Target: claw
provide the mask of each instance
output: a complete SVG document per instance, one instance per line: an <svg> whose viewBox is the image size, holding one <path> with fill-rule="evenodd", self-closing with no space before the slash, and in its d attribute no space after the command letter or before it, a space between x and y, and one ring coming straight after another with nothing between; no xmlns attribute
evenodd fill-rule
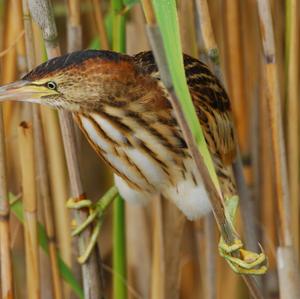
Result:
<svg viewBox="0 0 300 299"><path fill-rule="evenodd" d="M267 270L267 259L261 247L262 252L258 254L244 249L241 240L236 239L233 245L227 245L221 238L219 245L219 251L221 256L224 257L234 272L241 274L247 274L258 275L265 274ZM236 257L232 255L235 251L239 251L240 257Z"/></svg>
<svg viewBox="0 0 300 299"><path fill-rule="evenodd" d="M242 248L243 247L243 243L239 239L235 239L233 244L228 245L228 244L224 242L223 238L221 238L219 244L219 248L220 250L229 254L238 250Z"/></svg>
<svg viewBox="0 0 300 299"><path fill-rule="evenodd" d="M92 230L92 233L90 239L84 252L81 256L78 257L78 262L82 264L86 262L90 255L94 247L97 242L97 238L99 234L103 220L104 213L107 208L116 196L117 196L118 192L115 186L111 187L101 199L94 205L91 200L85 199L78 201L72 198L67 201L67 208L77 209L88 208L89 210L89 216L80 224L75 226L75 227L71 234L73 238L81 233L88 227L95 222L95 226Z"/></svg>
<svg viewBox="0 0 300 299"><path fill-rule="evenodd" d="M81 264L85 263L89 257L94 247L97 242L97 238L99 234L102 223L102 221L99 221L94 228L89 242L85 251L82 255L78 257L77 261Z"/></svg>
<svg viewBox="0 0 300 299"><path fill-rule="evenodd" d="M86 228L94 221L97 216L101 219L103 213L102 212L102 211L96 208L97 209L91 209L90 215L86 218L86 220L79 225L72 231L71 236L73 237L80 234Z"/></svg>

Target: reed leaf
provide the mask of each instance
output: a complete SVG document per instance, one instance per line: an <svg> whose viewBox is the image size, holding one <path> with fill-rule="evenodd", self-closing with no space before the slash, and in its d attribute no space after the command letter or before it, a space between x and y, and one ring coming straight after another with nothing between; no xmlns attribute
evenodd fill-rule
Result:
<svg viewBox="0 0 300 299"><path fill-rule="evenodd" d="M179 99L186 119L199 148L199 150L203 158L212 180L217 190L220 190L219 183L210 154L208 150L201 126L200 125L196 112L193 105L186 81L183 62L182 49L180 41L180 35L176 5L176 1L167 1L153 0L153 5L162 36L165 50L168 55L166 56L173 83L174 83L175 91Z"/></svg>

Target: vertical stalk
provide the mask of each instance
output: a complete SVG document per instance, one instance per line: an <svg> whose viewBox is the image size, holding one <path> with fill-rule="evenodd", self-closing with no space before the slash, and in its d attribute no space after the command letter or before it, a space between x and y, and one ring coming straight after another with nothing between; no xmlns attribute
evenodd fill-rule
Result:
<svg viewBox="0 0 300 299"><path fill-rule="evenodd" d="M105 28L104 20L102 10L100 3L101 0L92 0L94 14L95 16L96 23L99 39L100 39L101 49L106 50L110 49L109 48L109 44L107 34Z"/></svg>
<svg viewBox="0 0 300 299"><path fill-rule="evenodd" d="M125 220L125 216L124 201L119 195L114 201L113 210L113 267L114 271L113 280L113 298L118 299L127 299L127 292L125 283L126 279L126 253ZM122 14L123 4L122 0L112 0L111 5L112 10L113 14L113 35L112 50L120 52L126 52L126 47L125 16Z"/></svg>
<svg viewBox="0 0 300 299"><path fill-rule="evenodd" d="M35 149L37 170L38 186L43 205L47 235L49 242L49 251L52 281L53 295L55 299L58 299L62 298L62 288L57 261L57 250L55 242L55 236L50 191L48 172L47 165L43 132L40 115L40 107L32 104L32 110L34 130ZM27 0L23 0L23 13L25 17L24 20L25 40L27 63L28 70L31 70L36 64L36 59L34 53L34 41L32 23Z"/></svg>
<svg viewBox="0 0 300 299"><path fill-rule="evenodd" d="M6 160L5 152L4 137L3 117L2 104L0 107L0 256L1 290L2 298L9 298L13 299L14 296L13 289L12 257L11 254L10 244L9 219L9 208L8 195L7 184L6 167L5 158Z"/></svg>
<svg viewBox="0 0 300 299"><path fill-rule="evenodd" d="M236 129L241 150L241 152L247 154L249 150L248 139L248 119L247 94L245 91L245 79L243 65L244 67L243 51L241 34L242 28L240 9L240 0L227 0L223 2L225 19L225 45L226 65L228 89L232 103L233 113L236 120Z"/></svg>
<svg viewBox="0 0 300 299"><path fill-rule="evenodd" d="M299 67L298 63L299 59L298 55L299 35L299 26L297 18L299 11L299 4L297 0L286 0L286 54L287 84L286 88L287 104L287 145L288 167L289 187L290 193L292 217L291 220L293 240L294 247L297 260L299 261L299 183L299 106L298 81Z"/></svg>
<svg viewBox="0 0 300 299"><path fill-rule="evenodd" d="M113 273L113 298L118 299L127 299L126 278L126 247L125 224L124 201L120 196L117 196L114 201L113 212Z"/></svg>
<svg viewBox="0 0 300 299"><path fill-rule="evenodd" d="M37 229L37 200L36 195L35 172L35 162L33 138L32 126L23 121L19 127L18 135L19 139L19 148L21 165L24 209L24 224L25 238L26 260L27 295L28 298L36 299L40 298L40 281L39 258L39 251Z"/></svg>
<svg viewBox="0 0 300 299"><path fill-rule="evenodd" d="M151 281L151 292L150 299L162 299L166 298L165 293L165 282L166 278L165 259L164 240L163 231L163 218L162 207L161 196L157 196L156 198L153 198L152 205L152 223L154 224L152 229L153 233L152 258Z"/></svg>
<svg viewBox="0 0 300 299"><path fill-rule="evenodd" d="M2 298L14 298L13 282L12 255L10 245L11 235L10 237L9 222L9 216L10 212L8 199L6 159L7 159L5 144L4 142L5 138L5 131L3 117L3 103L0 107L0 276L1 291L0 296ZM16 59L15 50L9 51L7 59L4 60L2 64L2 83L8 82L13 79L15 70L12 66L11 62ZM16 4L9 2L11 3L7 3L7 10L9 14L7 20L7 26L4 26L6 33L4 36L5 40L3 40L4 47L10 45L16 34L15 26L10 26L9 22L13 22L13 16L10 12Z"/></svg>

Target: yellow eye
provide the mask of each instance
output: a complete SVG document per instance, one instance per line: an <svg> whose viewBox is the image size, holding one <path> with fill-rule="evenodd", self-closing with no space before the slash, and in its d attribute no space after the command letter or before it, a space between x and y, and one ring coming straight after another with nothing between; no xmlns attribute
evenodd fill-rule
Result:
<svg viewBox="0 0 300 299"><path fill-rule="evenodd" d="M46 83L47 88L48 88L52 90L56 90L57 88L57 84L55 82L51 81L50 81Z"/></svg>

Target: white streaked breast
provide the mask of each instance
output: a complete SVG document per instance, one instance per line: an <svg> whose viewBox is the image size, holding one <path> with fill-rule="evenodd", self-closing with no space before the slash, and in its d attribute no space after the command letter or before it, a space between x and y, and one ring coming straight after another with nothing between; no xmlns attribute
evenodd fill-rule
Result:
<svg viewBox="0 0 300 299"><path fill-rule="evenodd" d="M86 131L93 142L94 143L106 152L111 151L111 145L103 138L100 137L102 136L98 133L93 124L92 121L87 118L83 116L80 116L81 122L83 127Z"/></svg>
<svg viewBox="0 0 300 299"><path fill-rule="evenodd" d="M113 140L117 142L124 142L125 139L123 135L112 125L111 125L109 121L97 114L93 113L90 115L97 123L108 136Z"/></svg>
<svg viewBox="0 0 300 299"><path fill-rule="evenodd" d="M118 169L119 172L123 174L131 181L139 186L144 187L142 186L146 187L146 182L144 179L137 171L134 167L129 165L123 160L114 154L108 153L103 155L107 160L114 168Z"/></svg>

